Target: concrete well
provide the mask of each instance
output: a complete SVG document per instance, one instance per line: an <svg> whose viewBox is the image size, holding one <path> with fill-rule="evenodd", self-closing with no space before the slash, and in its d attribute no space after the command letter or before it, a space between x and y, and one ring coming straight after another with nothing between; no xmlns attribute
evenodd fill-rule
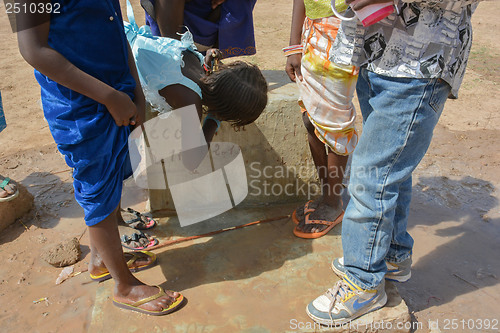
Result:
<svg viewBox="0 0 500 333"><path fill-rule="evenodd" d="M309 150L306 131L303 125L300 109L297 103L298 97L298 90L295 83L291 82L283 71L263 71L269 86L268 105L258 120L253 124L240 128L232 128L228 123L223 123L211 146L212 154L217 154L220 147L219 143L234 143L240 147L244 161L248 185L248 194L238 207L252 207L263 205L279 204L306 200L319 193L314 167ZM166 190L149 190L151 211L167 215L174 212L175 208L170 191ZM156 177L148 173L149 183ZM154 116L150 111L149 118Z"/></svg>

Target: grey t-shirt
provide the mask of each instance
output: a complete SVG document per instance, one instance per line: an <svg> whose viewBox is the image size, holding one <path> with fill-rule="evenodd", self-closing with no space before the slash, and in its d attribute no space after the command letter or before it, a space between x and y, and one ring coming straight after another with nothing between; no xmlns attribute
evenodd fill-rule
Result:
<svg viewBox="0 0 500 333"><path fill-rule="evenodd" d="M451 94L456 97L464 75L472 41L472 32L471 17L480 0L457 0L453 1L443 0L404 0L397 3L399 14L395 12L385 19L375 24L365 28L357 21L343 21L334 45L334 50L330 60L336 63L364 66L369 70L379 74L394 77L429 78L440 78L447 82L452 88Z"/></svg>

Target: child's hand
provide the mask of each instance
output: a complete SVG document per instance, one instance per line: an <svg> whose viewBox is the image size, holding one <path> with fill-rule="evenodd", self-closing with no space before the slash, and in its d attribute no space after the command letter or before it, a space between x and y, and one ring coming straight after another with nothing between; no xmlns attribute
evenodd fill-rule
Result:
<svg viewBox="0 0 500 333"><path fill-rule="evenodd" d="M211 5L212 9L214 9L218 7L220 5L226 1L224 0L213 0L211 1Z"/></svg>
<svg viewBox="0 0 500 333"><path fill-rule="evenodd" d="M301 82L303 78L301 72L301 62L302 54L294 54L289 56L288 55L285 70L291 80L291 81L296 82L297 77Z"/></svg>
<svg viewBox="0 0 500 333"><path fill-rule="evenodd" d="M115 90L113 94L109 97L109 102L105 103L108 110L114 119L117 126L122 126L135 125L137 121L138 110L136 106L130 97L126 94L120 91Z"/></svg>
<svg viewBox="0 0 500 333"><path fill-rule="evenodd" d="M137 115L135 119L135 124L130 124L135 126L133 127L135 128L140 126L144 123L145 119L145 109L146 105L144 97L145 96L141 94L139 97L136 93L136 97L134 99L134 103L136 107L137 111Z"/></svg>
<svg viewBox="0 0 500 333"><path fill-rule="evenodd" d="M212 48L207 50L206 53L204 61L205 67L212 71L212 64L215 60L219 60L222 59L222 54L220 50Z"/></svg>

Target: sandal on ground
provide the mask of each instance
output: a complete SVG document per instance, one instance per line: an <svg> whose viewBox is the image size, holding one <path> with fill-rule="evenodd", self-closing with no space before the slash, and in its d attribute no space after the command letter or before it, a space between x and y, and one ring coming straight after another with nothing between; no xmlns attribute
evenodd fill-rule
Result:
<svg viewBox="0 0 500 333"><path fill-rule="evenodd" d="M12 191L12 185L16 184L11 183L11 179L7 177L0 182L0 189L4 191L7 195L4 197L0 197L0 203L3 202L7 202L12 200L16 198L19 194L19 190L16 186L14 193L9 194L9 191ZM6 189L6 187L9 187L9 190Z"/></svg>
<svg viewBox="0 0 500 333"><path fill-rule="evenodd" d="M148 269L156 265L157 261L156 256L154 253L146 251L140 251L138 252L125 252L124 254L125 256L129 255L133 256L127 261L127 265L131 272L137 272ZM94 275L90 274L91 279L94 281L101 282L112 278L111 273L110 275L109 271L98 275ZM133 267L134 263L141 258L137 253L142 253L148 256L151 260L151 262L145 265Z"/></svg>
<svg viewBox="0 0 500 333"><path fill-rule="evenodd" d="M310 200L306 202L303 207L303 212L304 210L303 216L305 216L315 211L316 208L312 208L312 204L314 201L312 200ZM297 210L301 208L301 206L293 211L292 217L292 221L296 224L298 225L300 222L297 212Z"/></svg>
<svg viewBox="0 0 500 333"><path fill-rule="evenodd" d="M130 215L134 216L134 217L128 220L124 220L125 223L130 227L139 230L147 230L152 228L156 225L156 221L152 218L131 208L127 208L126 210L120 210L123 212Z"/></svg>
<svg viewBox="0 0 500 333"><path fill-rule="evenodd" d="M321 237L328 233L332 229L337 225L341 223L344 215L344 211L342 211L340 215L334 221L330 221L318 219L314 220L310 219L310 214L306 215L305 222L306 225L315 224L321 225L325 225L328 227L323 230L319 232L305 232L298 230L298 226L295 227L293 231L294 235L301 238L309 239L313 239Z"/></svg>
<svg viewBox="0 0 500 333"><path fill-rule="evenodd" d="M121 238L122 246L128 249L135 250L145 250L158 244L158 240L155 238L145 233L141 232L137 232L130 235L123 235Z"/></svg>
<svg viewBox="0 0 500 333"><path fill-rule="evenodd" d="M118 307L123 309L130 310L150 315L159 316L168 314L173 312L177 310L183 306L184 301L184 297L180 294L178 297L169 307L160 311L152 311L139 308L139 306L160 298L166 296L166 294L162 287L158 286L157 287L159 290L158 294L145 298L139 301L132 304L128 304L116 301L113 297L113 304Z"/></svg>

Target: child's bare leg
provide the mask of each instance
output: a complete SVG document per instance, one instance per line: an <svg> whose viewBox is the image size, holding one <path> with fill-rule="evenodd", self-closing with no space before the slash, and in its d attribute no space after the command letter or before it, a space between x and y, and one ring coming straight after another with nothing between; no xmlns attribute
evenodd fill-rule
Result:
<svg viewBox="0 0 500 333"><path fill-rule="evenodd" d="M314 126L310 121L305 111L302 116L304 124L308 132L308 139L309 145L314 162L317 170L321 185L324 189L325 184L327 184L328 178L328 157L326 153L325 146L316 136Z"/></svg>
<svg viewBox="0 0 500 333"><path fill-rule="evenodd" d="M91 243L91 256L89 264L89 273L96 276L109 272L105 265L100 255L95 247L94 248ZM139 252L135 252L135 255L137 258L132 265L127 268L132 268L144 266L152 263L151 257L143 253ZM120 209L116 209L116 217L119 224L125 224L123 218L121 214ZM132 254L124 253L125 259L127 261L132 258Z"/></svg>
<svg viewBox="0 0 500 333"><path fill-rule="evenodd" d="M308 140L314 162L318 171L318 175L320 179L323 192L321 201L316 208L308 217L312 220L321 220L334 221L342 213L342 202L341 198L343 177L348 158L348 156L343 156L335 154L331 149L328 149L328 154L326 154L325 145L319 140L314 132L314 127L309 120L305 112L303 116L304 123L308 132ZM319 232L328 227L326 225L318 224L312 224L306 225L303 219L297 228L300 231L311 233Z"/></svg>
<svg viewBox="0 0 500 333"><path fill-rule="evenodd" d="M89 227L90 245L92 254L90 268L94 267L101 260L115 281L115 286L114 297L116 301L130 304L154 295L158 294L158 288L146 285L134 277L127 266L123 253L120 241L117 224L117 215L119 207L105 219L96 225ZM175 301L179 294L166 291L167 296L162 297L139 306L143 309L154 311L160 311L166 308Z"/></svg>
<svg viewBox="0 0 500 333"><path fill-rule="evenodd" d="M328 164L327 155L324 146L319 140L316 136L314 132L314 127L309 120L306 111L302 115L304 124L308 132L308 140L310 149L318 174L321 186L322 188L327 181L327 162ZM301 228L298 228L301 230L304 218L304 205L302 205L295 210L297 218L300 222ZM316 209L323 199L322 197L316 199L311 203L308 204L310 209Z"/></svg>

